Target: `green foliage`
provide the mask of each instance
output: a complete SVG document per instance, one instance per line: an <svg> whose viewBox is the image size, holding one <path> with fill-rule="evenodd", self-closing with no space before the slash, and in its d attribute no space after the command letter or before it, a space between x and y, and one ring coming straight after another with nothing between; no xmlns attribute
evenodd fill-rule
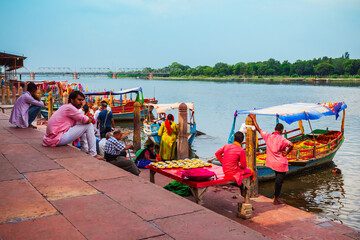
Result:
<svg viewBox="0 0 360 240"><path fill-rule="evenodd" d="M334 71L334 66L327 62L322 62L318 64L313 68L315 69L315 73L322 76L327 75L329 75L333 73Z"/></svg>
<svg viewBox="0 0 360 240"><path fill-rule="evenodd" d="M335 74L331 75L331 78L338 78L339 77L338 74Z"/></svg>
<svg viewBox="0 0 360 240"><path fill-rule="evenodd" d="M309 60L297 60L296 62L292 63L286 60L281 62L272 58L266 61L252 62L245 63L241 62L231 65L222 62L216 63L213 67L209 66L197 66L193 68L187 65L183 65L177 62L174 62L168 66L161 69L170 72L170 76L178 77L187 76L194 76L221 77L234 75L241 76L245 76L248 78L254 76L260 76L257 78L276 76L289 76L293 77L306 76L312 76L316 75L323 76L330 76L337 77L341 75L355 75L360 74L360 59L350 59L347 51L341 57L335 58L331 58L326 56ZM156 69L146 68L142 71L147 72L155 71Z"/></svg>

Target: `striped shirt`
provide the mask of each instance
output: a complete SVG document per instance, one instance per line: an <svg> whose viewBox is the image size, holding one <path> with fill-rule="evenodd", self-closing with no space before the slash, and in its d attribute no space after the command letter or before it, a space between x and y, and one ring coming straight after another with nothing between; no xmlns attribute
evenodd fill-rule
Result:
<svg viewBox="0 0 360 240"><path fill-rule="evenodd" d="M123 151L125 147L125 146L118 141L115 137L111 136L106 142L104 150L104 153L115 156L119 156L122 150Z"/></svg>

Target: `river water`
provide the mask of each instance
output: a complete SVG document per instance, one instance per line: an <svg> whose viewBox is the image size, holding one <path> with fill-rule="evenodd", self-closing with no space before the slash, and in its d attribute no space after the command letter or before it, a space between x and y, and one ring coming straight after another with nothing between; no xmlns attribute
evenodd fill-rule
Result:
<svg viewBox="0 0 360 240"><path fill-rule="evenodd" d="M178 81L127 79L93 78L82 78L75 80L90 88L88 90L125 89L142 86L145 98L150 98L155 96L159 103L194 102L195 106L195 117L197 129L207 134L195 138L192 148L200 158L212 158L216 150L226 144L233 120L235 110L241 110L265 107L296 102L308 102L312 103L345 101L347 103L345 129L345 140L335 157L332 164L315 171L307 172L301 175L289 176L285 179L281 197L285 199L287 203L298 208L314 213L319 216L339 222L355 228L360 229L360 143L360 87L317 86L294 84L263 84L228 82L191 81ZM332 115L312 122L312 128L339 130L341 125L341 116L337 121ZM266 116L257 116L258 122L261 128L268 132L272 132L275 125L275 118ZM260 183L259 193L272 198L273 190L273 182ZM245 116L239 116L237 120L237 129L245 120ZM340 168L342 172L341 176L330 171L335 167ZM283 123L287 130L297 128L297 124L288 125ZM75 81L65 78L53 78L49 80L64 80ZM304 123L305 131L309 133L309 127ZM174 112L175 119L178 112ZM128 123L122 127L128 127Z"/></svg>

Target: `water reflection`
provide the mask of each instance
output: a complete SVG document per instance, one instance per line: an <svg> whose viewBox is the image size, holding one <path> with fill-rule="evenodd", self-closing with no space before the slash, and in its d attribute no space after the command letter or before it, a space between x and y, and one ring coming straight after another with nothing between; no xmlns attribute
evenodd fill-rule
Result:
<svg viewBox="0 0 360 240"><path fill-rule="evenodd" d="M287 204L288 204L306 211L312 212L324 217L331 218L329 219L343 223L340 217L343 213L342 210L344 207L344 201L346 194L344 187L344 182L343 175L332 173L332 169L336 167L335 163L330 163L318 169L305 171L300 175L287 176L283 185L281 197L285 199ZM260 183L259 188L260 193L268 197L273 197L273 190L274 181L268 182Z"/></svg>

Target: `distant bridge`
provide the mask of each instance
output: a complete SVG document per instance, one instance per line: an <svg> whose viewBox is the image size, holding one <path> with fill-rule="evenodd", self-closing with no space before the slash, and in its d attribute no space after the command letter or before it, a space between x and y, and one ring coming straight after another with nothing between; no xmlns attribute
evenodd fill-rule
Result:
<svg viewBox="0 0 360 240"><path fill-rule="evenodd" d="M168 76L171 70L172 69L160 70L154 70L147 68L119 68L115 71L113 71L109 68L98 68L94 67L80 68L79 70L75 71L68 67L40 67L34 71L27 71L21 70L17 71L17 74L22 75L30 75L30 79L35 79L35 75L40 76L62 75L63 76L68 75L72 75L74 79L79 77L77 76L105 76L112 75L112 78L116 78L118 74L119 75L129 75L127 74L136 75L144 74L147 75L159 75Z"/></svg>

